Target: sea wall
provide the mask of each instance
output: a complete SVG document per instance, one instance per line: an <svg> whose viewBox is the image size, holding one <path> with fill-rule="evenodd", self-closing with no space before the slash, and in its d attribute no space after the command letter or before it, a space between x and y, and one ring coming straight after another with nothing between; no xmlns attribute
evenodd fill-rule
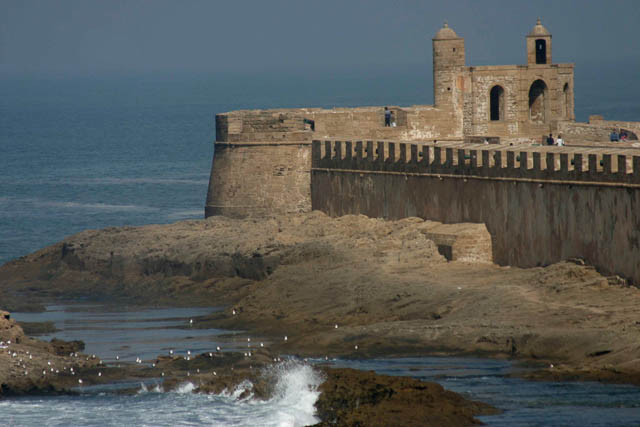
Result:
<svg viewBox="0 0 640 427"><path fill-rule="evenodd" d="M446 223L471 222L485 224L492 237L493 257L497 264L527 267L545 265L569 258L582 258L605 274L617 274L640 285L640 156L555 151L539 152L480 149L443 149L422 145L393 143L314 141L312 148L311 193L312 207L334 216L357 214L394 219L413 216Z"/></svg>

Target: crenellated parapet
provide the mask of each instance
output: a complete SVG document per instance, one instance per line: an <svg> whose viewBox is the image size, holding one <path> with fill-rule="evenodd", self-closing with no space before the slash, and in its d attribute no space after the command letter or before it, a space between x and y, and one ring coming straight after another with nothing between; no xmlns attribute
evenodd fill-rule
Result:
<svg viewBox="0 0 640 427"><path fill-rule="evenodd" d="M570 185L599 185L640 186L640 149L628 154L598 150L583 151L567 148L530 147L526 150L514 150L503 147L494 149L478 144L460 145L456 147L442 147L435 145L373 141L322 141L314 140L312 146L312 169L350 170L354 171L436 175L442 177L448 176L470 179L487 179L538 182L548 181Z"/></svg>
<svg viewBox="0 0 640 427"><path fill-rule="evenodd" d="M524 149L487 144L422 144L369 141L316 141L312 142L311 194L312 207L334 216L356 214L393 219L415 216L445 223L484 223L492 237L493 259L497 264L524 267L534 267L580 257L606 275L615 274L628 279L630 284L640 285L640 150L633 148L607 148L534 146Z"/></svg>

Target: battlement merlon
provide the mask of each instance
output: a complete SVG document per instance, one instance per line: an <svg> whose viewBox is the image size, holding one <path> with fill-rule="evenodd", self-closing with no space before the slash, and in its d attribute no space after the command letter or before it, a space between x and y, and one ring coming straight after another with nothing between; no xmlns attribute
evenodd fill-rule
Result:
<svg viewBox="0 0 640 427"><path fill-rule="evenodd" d="M584 152L577 148L561 147L528 147L519 151L507 146L491 150L482 144L459 144L455 146L443 147L432 144L417 144L380 141L326 141L314 140L312 147L312 169L348 170L358 172L413 174L468 179L476 178L576 185L611 185L640 188L640 149L628 154L622 154L618 151L601 149Z"/></svg>

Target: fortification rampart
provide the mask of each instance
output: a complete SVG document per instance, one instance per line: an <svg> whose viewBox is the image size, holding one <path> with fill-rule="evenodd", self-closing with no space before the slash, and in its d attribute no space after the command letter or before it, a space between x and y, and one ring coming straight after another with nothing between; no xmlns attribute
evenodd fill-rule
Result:
<svg viewBox="0 0 640 427"><path fill-rule="evenodd" d="M320 209L331 215L359 214L393 219L415 216L446 223L468 222L485 223L491 235L495 263L527 267L547 264L574 257L583 258L606 274L618 274L640 285L640 154L615 154L602 150L579 151L561 147L531 150L489 149L482 145L444 148L413 144L373 142L314 141L312 148L311 193L313 209Z"/></svg>
<svg viewBox="0 0 640 427"><path fill-rule="evenodd" d="M369 107L322 109L307 108L270 110L236 111L216 115L216 138L218 142L267 141L297 141L315 138L363 138L404 140L463 139L462 128L455 126L451 119L451 113L429 106L414 106L408 107L388 106L392 113L393 126L385 127L384 107Z"/></svg>

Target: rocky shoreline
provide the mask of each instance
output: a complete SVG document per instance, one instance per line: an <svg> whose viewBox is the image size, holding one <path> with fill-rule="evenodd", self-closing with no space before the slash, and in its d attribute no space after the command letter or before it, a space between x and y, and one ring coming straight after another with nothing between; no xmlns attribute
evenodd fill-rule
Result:
<svg viewBox="0 0 640 427"><path fill-rule="evenodd" d="M272 354L363 358L420 355L471 355L511 358L545 367L527 375L530 379L583 379L640 384L640 361L638 357L640 330L640 291L603 276L578 260L529 269L502 267L491 264L455 261L447 262L429 236L430 224L416 217L392 222L358 216L330 218L318 212L269 218L240 220L219 217L171 224L89 230L0 267L0 299L15 307L27 303L33 307L53 298L83 296L150 305L229 306L225 310L200 319L194 327L246 330L272 339ZM22 390L39 392L49 387L35 380L22 386ZM84 364L73 369L97 369L92 358L84 356ZM31 344L47 354L55 353L50 344ZM0 371L3 384L14 374ZM60 355L61 367L74 364ZM119 376L105 372L104 380ZM140 370L135 375L158 375ZM158 359L157 365L174 362Z"/></svg>
<svg viewBox="0 0 640 427"><path fill-rule="evenodd" d="M273 397L275 376L267 374L278 368L289 369L292 364L302 365L307 362L293 359L281 360L275 353L263 348L255 349L250 355L234 352L220 352L196 354L191 357L165 355L143 364L131 363L104 364L98 356L78 352L85 346L80 342L66 342L54 339L49 343L26 337L8 312L1 312L0 333L2 340L0 355L0 398L27 395L71 395L81 393L84 387L128 381L160 380L162 391L173 391L188 382L194 385L194 392L214 394L228 393L249 380L252 386L238 395L238 399L252 399L267 400ZM326 366L313 366L324 377L320 389L320 398L316 403L319 426L334 425L468 425L481 424L474 416L495 414L501 412L487 404L468 400L456 393L445 391L440 385L402 377L393 377L350 369L333 368ZM137 393L140 387L119 389L118 393Z"/></svg>

